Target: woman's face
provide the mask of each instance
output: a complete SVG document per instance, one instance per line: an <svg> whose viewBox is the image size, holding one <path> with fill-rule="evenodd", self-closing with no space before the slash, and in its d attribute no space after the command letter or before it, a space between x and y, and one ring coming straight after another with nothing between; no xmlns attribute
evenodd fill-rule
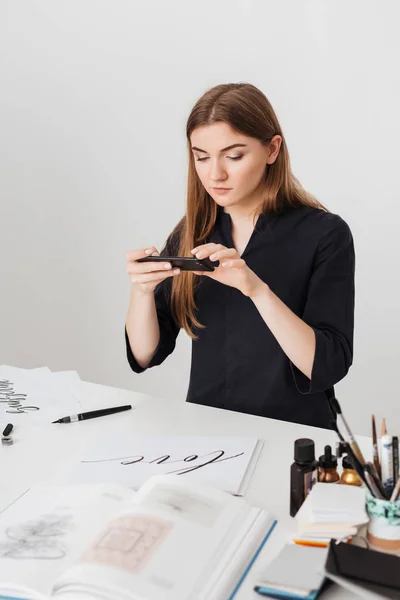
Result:
<svg viewBox="0 0 400 600"><path fill-rule="evenodd" d="M264 176L267 164L271 164L275 161L278 154L282 138L278 135L274 137L268 145L264 145L257 139L240 134L233 130L228 124L221 122L199 127L193 131L190 138L196 171L205 189L218 205L225 207L238 205L252 209L256 208L262 201L262 197L264 186ZM215 188L229 188L226 192Z"/></svg>

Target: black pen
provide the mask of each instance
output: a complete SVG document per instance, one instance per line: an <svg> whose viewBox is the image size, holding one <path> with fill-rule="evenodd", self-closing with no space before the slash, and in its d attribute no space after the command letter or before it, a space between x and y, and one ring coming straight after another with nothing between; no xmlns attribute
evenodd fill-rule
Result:
<svg viewBox="0 0 400 600"><path fill-rule="evenodd" d="M393 478L394 484L396 483L399 476L399 440L398 436L393 436L392 438L392 442L393 464Z"/></svg>
<svg viewBox="0 0 400 600"><path fill-rule="evenodd" d="M98 417L112 414L128 410L133 407L130 405L126 405L122 406L114 407L109 408L91 411L86 412L61 418L52 423L69 423Z"/></svg>

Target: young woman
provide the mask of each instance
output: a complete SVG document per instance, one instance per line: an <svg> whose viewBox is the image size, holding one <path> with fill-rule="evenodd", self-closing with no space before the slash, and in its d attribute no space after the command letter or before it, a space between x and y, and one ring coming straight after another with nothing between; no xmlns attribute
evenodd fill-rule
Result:
<svg viewBox="0 0 400 600"><path fill-rule="evenodd" d="M192 337L192 363L187 401L232 410L310 425L329 428L332 418L325 392L345 376L352 362L354 307L354 248L350 228L340 217L329 212L303 189L291 171L287 146L273 108L263 93L250 83L220 84L206 92L195 104L187 123L189 163L186 214L169 237L161 256L194 256L215 261L216 269L209 272L180 272L167 262L139 263L138 258L159 253L154 246L127 252L127 271L132 280L131 296L125 332L129 365L137 373L161 363L174 349L177 336L181 327Z"/></svg>

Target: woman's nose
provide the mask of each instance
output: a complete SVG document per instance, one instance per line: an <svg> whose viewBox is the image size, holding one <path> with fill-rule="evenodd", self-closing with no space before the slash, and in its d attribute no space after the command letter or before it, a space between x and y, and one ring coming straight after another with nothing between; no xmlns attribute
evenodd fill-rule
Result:
<svg viewBox="0 0 400 600"><path fill-rule="evenodd" d="M210 167L210 177L213 181L217 181L225 178L226 176L226 171L218 161L214 161L213 163L211 160Z"/></svg>

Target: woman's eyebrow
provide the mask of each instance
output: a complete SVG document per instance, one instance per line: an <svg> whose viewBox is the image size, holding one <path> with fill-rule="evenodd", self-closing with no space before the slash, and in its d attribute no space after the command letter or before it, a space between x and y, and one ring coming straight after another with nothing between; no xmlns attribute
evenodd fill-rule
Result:
<svg viewBox="0 0 400 600"><path fill-rule="evenodd" d="M232 149L236 147L245 147L248 145L244 144L234 144L220 150L220 152L223 152ZM200 152L207 153L207 151L201 149L196 147L192 147L191 149Z"/></svg>

